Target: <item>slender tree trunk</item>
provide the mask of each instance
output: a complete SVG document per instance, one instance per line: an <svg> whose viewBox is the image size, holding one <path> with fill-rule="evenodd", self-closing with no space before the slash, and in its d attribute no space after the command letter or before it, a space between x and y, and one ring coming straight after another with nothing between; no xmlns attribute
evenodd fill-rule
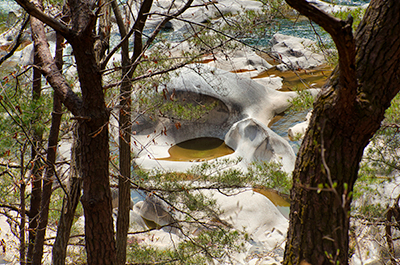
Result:
<svg viewBox="0 0 400 265"><path fill-rule="evenodd" d="M119 115L119 129L120 133L119 138L119 154L120 152L119 167L120 173L118 187L118 210L116 236L116 254L117 264L122 265L126 263L126 258L127 236L129 225L130 193L131 160L132 162L130 148L131 138L130 134L131 122L131 106L130 102L131 96L131 83L129 78L127 75L129 67L129 41L127 38L122 45L122 82L120 90L120 105L121 107ZM120 31L121 39L125 38L127 32L121 16L116 1L112 1L112 5L114 12Z"/></svg>
<svg viewBox="0 0 400 265"><path fill-rule="evenodd" d="M52 179L54 172L54 165L56 157L56 151L58 140L59 128L61 120L61 103L56 94L53 103L52 125L51 126L48 144L46 164L46 172L43 180L41 200L38 226L36 230L36 236L34 250L32 258L32 264L41 264L45 234L48 221L48 215L50 199L52 191ZM43 23L36 18L32 18L31 23L32 33L35 44L35 50L41 49L41 46L47 45L47 41L45 35ZM38 62L38 66L43 65L43 62ZM36 3L41 6L40 2Z"/></svg>
<svg viewBox="0 0 400 265"><path fill-rule="evenodd" d="M21 146L20 169L20 185L19 189L20 195L20 222L19 226L20 232L19 238L20 242L19 252L20 256L20 264L22 265L26 264L26 241L25 236L26 228L25 230L26 218L26 214L25 210L26 205L25 194L26 188L25 177L24 154L25 156L25 146L23 146L22 148Z"/></svg>
<svg viewBox="0 0 400 265"><path fill-rule="evenodd" d="M67 249L68 243L70 237L70 233L74 218L76 209L77 206L81 197L81 179L77 174L76 170L72 170L75 172L71 172L71 184L69 189L69 193L68 197L65 196L64 198L62 210L57 230L57 234L56 239L53 245L52 258L53 265L64 265L65 263Z"/></svg>
<svg viewBox="0 0 400 265"><path fill-rule="evenodd" d="M37 220L39 215L40 204L42 188L42 178L43 170L41 170L41 163L38 154L39 147L42 141L42 133L35 129L33 137L33 146L31 146L31 158L33 162L33 166L31 179L32 187L29 214L29 239L27 255L27 263L31 264L36 236L36 233L38 224ZM34 67L33 69L32 98L33 102L37 101L40 98L42 86L41 85L41 73L39 69ZM39 65L39 59L37 54L35 51L34 60L34 65ZM32 16L30 20L34 23L42 23Z"/></svg>
<svg viewBox="0 0 400 265"><path fill-rule="evenodd" d="M129 227L130 192L130 181L132 162L130 147L131 137L130 133L131 123L131 92L132 86L130 82L137 65L136 61L143 51L142 38L142 32L147 16L146 14L150 11L153 1L151 0L146 0L142 2L135 24L133 27L135 29L134 48L132 59L129 58L129 43L127 38L122 44L122 83L120 89L120 99L119 128L120 132L119 141L120 158L119 195L117 226L117 264L123 265L126 261L127 235ZM119 11L117 4L113 0L112 5L122 39L127 35L127 30ZM132 66L131 62L136 62Z"/></svg>
<svg viewBox="0 0 400 265"><path fill-rule="evenodd" d="M57 233L56 239L53 245L53 249L52 256L53 265L61 265L65 264L66 253L67 249L68 242L70 237L70 233L74 218L75 211L81 197L81 181L82 183L81 175L79 172L79 155L77 152L79 142L74 132L74 141L71 153L70 178L70 185L68 191L68 196L64 196L63 205L61 212L60 219L58 224Z"/></svg>
<svg viewBox="0 0 400 265"><path fill-rule="evenodd" d="M81 176L78 171L79 163L76 152L77 147L79 143L76 133L74 133L74 143L71 151L70 178L68 191L68 195L64 195L63 204L57 229L57 233L52 252L52 259L53 265L61 265L65 264L65 261L68 243L70 237L70 233L74 218L75 212L81 196ZM63 60L63 51L62 44L64 40L61 34L57 33L56 42L56 54L55 59L58 69L62 70ZM67 21L65 17L64 21Z"/></svg>
<svg viewBox="0 0 400 265"><path fill-rule="evenodd" d="M61 103L57 95L54 95L53 105L52 122L49 137L47 153L46 166L46 171L45 176L43 180L43 184L41 204L39 218L39 223L36 238L32 264L40 265L42 260L44 241L45 235L48 222L48 218L50 199L52 192L52 188L54 172L55 168L56 153L58 141L59 129L61 121L62 112Z"/></svg>
<svg viewBox="0 0 400 265"><path fill-rule="evenodd" d="M312 118L298 155L293 176L293 186L291 194L290 224L285 252L284 264L299 264L304 261L313 264L348 264L349 225L351 196L364 149L373 135L378 129L391 100L399 91L398 79L400 74L400 2L396 0L372 1L356 33L355 63L346 64L340 59L339 67L331 78L329 87L325 88L315 104ZM287 1L302 13L307 14L299 5L307 5L302 1ZM342 49L348 49L347 54L353 54L351 46L342 45ZM348 23L342 22L343 28Z"/></svg>

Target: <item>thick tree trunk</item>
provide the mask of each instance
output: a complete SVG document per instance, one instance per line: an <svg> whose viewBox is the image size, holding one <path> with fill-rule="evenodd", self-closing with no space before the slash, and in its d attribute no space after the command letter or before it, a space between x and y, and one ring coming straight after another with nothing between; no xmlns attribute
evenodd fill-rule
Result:
<svg viewBox="0 0 400 265"><path fill-rule="evenodd" d="M115 244L111 206L111 195L109 183L108 165L109 161L108 128L109 112L105 104L101 73L95 59L94 48L95 35L93 34L97 18L95 12L97 2L85 0L72 0L68 1L71 17L70 28L56 19L42 12L31 2L27 0L15 0L30 14L38 18L64 36L73 47L82 95L81 99L73 92L57 67L50 54L46 43L41 43L38 49L38 55L42 63L41 71L63 103L79 122L78 137L81 144L79 152L82 176L83 180L83 195L81 200L84 208L85 220L86 249L88 258L87 264L115 264Z"/></svg>
<svg viewBox="0 0 400 265"><path fill-rule="evenodd" d="M89 19L86 23L87 26L83 28L78 37L71 39L70 42L73 48L81 87L83 105L82 118L79 122L78 133L78 137L80 141L80 149L78 152L81 157L81 169L83 181L83 193L81 201L84 209L85 223L85 236L88 264L114 264L116 256L112 214L111 195L109 181L109 161L108 130L109 112L105 105L104 94L102 87L102 77L99 68L95 59L95 55L93 50L94 40L92 33L95 18L91 17L87 18L86 15L91 13L90 9L90 5L85 3L79 7L78 15L72 12L72 24L81 27L79 23L82 19Z"/></svg>
<svg viewBox="0 0 400 265"><path fill-rule="evenodd" d="M290 225L286 247L284 264L300 264L303 260L313 265L322 264L348 264L348 236L351 196L364 149L372 136L378 129L391 100L399 91L398 79L400 74L400 2L396 0L372 1L358 29L356 36L355 72L352 77L348 70L343 71L341 63L338 71L331 77L330 86L324 89L314 106L314 110L308 130L299 151L293 176L293 186L291 193ZM353 82L357 82L358 87L353 87Z"/></svg>

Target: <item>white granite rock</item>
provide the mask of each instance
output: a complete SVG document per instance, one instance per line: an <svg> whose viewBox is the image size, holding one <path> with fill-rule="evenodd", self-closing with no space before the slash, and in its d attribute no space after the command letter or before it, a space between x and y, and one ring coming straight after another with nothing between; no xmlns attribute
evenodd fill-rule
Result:
<svg viewBox="0 0 400 265"><path fill-rule="evenodd" d="M308 69L316 67L322 65L325 61L324 56L320 53L315 52L316 48L316 45L314 41L308 39L295 37L276 33L271 40L271 51L276 57L280 58L282 63L276 66L279 70L283 71L291 69Z"/></svg>
<svg viewBox="0 0 400 265"><path fill-rule="evenodd" d="M225 139L226 144L234 149L237 156L241 157L246 161L250 162L257 161L268 161L282 163L282 169L289 173L294 169L295 158L295 154L288 142L274 132L265 125L251 118L247 118L236 123L231 127L230 131L226 134Z"/></svg>
<svg viewBox="0 0 400 265"><path fill-rule="evenodd" d="M308 127L312 113L311 111L306 115L305 120L305 121L298 123L288 129L288 136L290 140L298 139L302 139Z"/></svg>
<svg viewBox="0 0 400 265"><path fill-rule="evenodd" d="M175 97L187 103L202 104L218 103L218 105L202 118L192 121L186 121L180 120L180 126L178 130L174 120L162 117L149 119L144 116L138 119L139 125L134 125L132 129L135 133L135 141L138 145L136 151L138 155L137 164L145 169L162 168L176 170L185 170L192 166L192 162L178 162L152 159L167 157L170 146L190 139L205 137L215 137L223 140L234 123L244 119L250 118L264 129L275 115L282 112L290 106L289 99L297 96L297 92L282 92L263 86L255 81L247 78L242 78L235 74L202 64L195 64L180 69L171 75L171 81L165 86L160 88L174 93ZM263 160L262 156L267 154L259 146L255 146L253 150L257 150L257 154L252 159L250 155L246 155L248 163L258 160ZM230 157L243 156L240 151ZM285 167L289 172L290 165L285 163ZM277 142L271 141L269 146L276 144ZM286 155L292 157L292 152ZM264 143L263 148L268 147ZM162 133L165 129L167 133ZM293 160L289 158L285 161ZM281 153L279 155L286 156Z"/></svg>
<svg viewBox="0 0 400 265"><path fill-rule="evenodd" d="M307 0L307 1L325 12L330 13L347 12L361 7L362 8L367 8L369 4L365 4L361 6L354 6L342 5L338 5L319 0Z"/></svg>

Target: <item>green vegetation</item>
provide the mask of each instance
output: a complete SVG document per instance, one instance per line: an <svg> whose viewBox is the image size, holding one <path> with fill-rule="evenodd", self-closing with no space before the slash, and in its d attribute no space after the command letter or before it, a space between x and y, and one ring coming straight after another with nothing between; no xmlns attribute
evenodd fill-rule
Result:
<svg viewBox="0 0 400 265"><path fill-rule="evenodd" d="M312 109L314 101L314 97L312 95L310 91L302 89L302 90L295 88L295 90L298 94L298 96L290 100L291 106L289 110L288 109L289 113L293 113Z"/></svg>
<svg viewBox="0 0 400 265"><path fill-rule="evenodd" d="M400 141L400 95L398 94L392 101L391 105L385 113L385 118L379 131L373 137L370 144L364 152L364 158L359 173L359 177L356 183L354 194L355 203L354 208L355 215L368 219L372 218L381 219L387 209L387 205L383 205L390 200L381 188L383 184L393 181L393 177L400 171L400 155L399 151Z"/></svg>
<svg viewBox="0 0 400 265"><path fill-rule="evenodd" d="M362 19L365 13L365 8L360 7L358 8L352 9L348 9L344 11L341 11L334 13L334 16L343 20L347 20L349 16L351 16L353 17L353 21L352 28L353 26L353 31L357 31L356 30Z"/></svg>

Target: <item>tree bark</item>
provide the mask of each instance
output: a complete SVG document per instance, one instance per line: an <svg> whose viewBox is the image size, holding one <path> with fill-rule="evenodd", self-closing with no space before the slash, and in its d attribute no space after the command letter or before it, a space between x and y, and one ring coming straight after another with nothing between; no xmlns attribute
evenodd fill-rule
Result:
<svg viewBox="0 0 400 265"><path fill-rule="evenodd" d="M30 205L29 214L29 238L27 255L27 264L31 264L36 236L36 231L38 223L37 221L39 213L41 196L42 182L42 173L40 160L38 154L39 147L42 141L42 134L35 131L33 137L33 144L34 144L31 148L31 158L33 162L33 166L31 180L32 185ZM32 96L32 100L35 102L40 98L41 94L41 71L37 68L33 68ZM39 58L35 52L34 59L34 65L39 65ZM34 23L42 23L32 16L30 20Z"/></svg>
<svg viewBox="0 0 400 265"><path fill-rule="evenodd" d="M57 229L57 235L55 241L53 245L52 258L53 265L64 265L65 263L66 254L68 242L70 237L70 233L74 218L75 211L81 197L81 181L82 183L81 175L79 172L80 165L79 164L78 155L76 151L78 148L79 142L76 136L76 133L74 133L74 141L71 153L70 178L70 185L68 191L68 196L64 196L63 204L59 221Z"/></svg>
<svg viewBox="0 0 400 265"><path fill-rule="evenodd" d="M340 58L339 66L330 79L330 85L324 89L314 105L313 116L299 152L293 174L293 187L291 191L291 200L290 223L285 252L284 264L299 264L304 261L313 264L348 264L349 223L352 194L364 148L377 130L392 99L399 91L398 81L400 74L400 17L400 2L396 0L372 1L356 33L354 52L352 46L336 44L338 49L349 49L346 54L355 54L354 71L351 58ZM309 5L302 1L286 0L302 13L300 5ZM336 35L333 39L339 42L346 42Z"/></svg>
<svg viewBox="0 0 400 265"><path fill-rule="evenodd" d="M122 49L121 53L122 59L122 83L120 89L120 105L121 107L119 115L119 129L120 133L119 138L119 153L120 157L119 168L120 172L118 186L118 210L116 234L116 264L122 265L126 263L127 234L129 229L130 192L131 161L132 161L130 148L131 138L130 134L131 122L131 104L130 100L131 96L131 83L130 79L127 75L129 70L129 40L125 39L122 44ZM124 39L127 35L127 30L124 24L118 7L116 1L112 1L112 6L119 28L121 39Z"/></svg>
<svg viewBox="0 0 400 265"><path fill-rule="evenodd" d="M63 104L73 113L79 122L78 137L81 143L81 147L78 151L80 155L80 160L83 183L83 195L81 200L83 205L85 217L85 227L87 258L87 264L115 264L115 244L111 206L111 197L108 168L109 158L108 135L108 126L109 112L105 104L101 73L97 64L93 48L95 37L93 33L97 17L93 11L96 7L94 1L80 0L70 0L68 4L71 12L71 29L57 20L43 13L27 0L15 0L28 12L41 20L62 34L73 47L82 95L81 99L73 92L52 59L45 43L37 50L43 65L41 69L42 73L58 95Z"/></svg>
<svg viewBox="0 0 400 265"><path fill-rule="evenodd" d="M65 263L67 248L70 236L70 233L74 218L74 215L81 196L81 176L79 173L78 168L80 168L76 152L77 146L79 143L75 132L73 139L74 142L71 151L70 177L68 192L64 197L60 216L57 228L57 233L55 241L53 245L52 254L52 259L53 265L64 265ZM55 59L58 69L62 70L63 60L63 51L62 44L64 39L60 33L56 33L56 54ZM63 21L68 21L68 17L63 17Z"/></svg>
<svg viewBox="0 0 400 265"><path fill-rule="evenodd" d="M111 194L109 182L109 160L108 131L109 111L106 107L104 99L104 92L102 86L102 76L95 57L93 49L95 39L92 33L95 25L96 19L92 11L93 7L89 1L70 1L71 15L71 23L76 34L73 38L67 39L73 47L82 94L83 109L82 114L83 119L79 120L78 135L80 142L80 147L78 151L81 157L81 169L83 181L83 194L81 200L84 209L85 221L85 236L88 264L115 264L115 242L112 215Z"/></svg>

